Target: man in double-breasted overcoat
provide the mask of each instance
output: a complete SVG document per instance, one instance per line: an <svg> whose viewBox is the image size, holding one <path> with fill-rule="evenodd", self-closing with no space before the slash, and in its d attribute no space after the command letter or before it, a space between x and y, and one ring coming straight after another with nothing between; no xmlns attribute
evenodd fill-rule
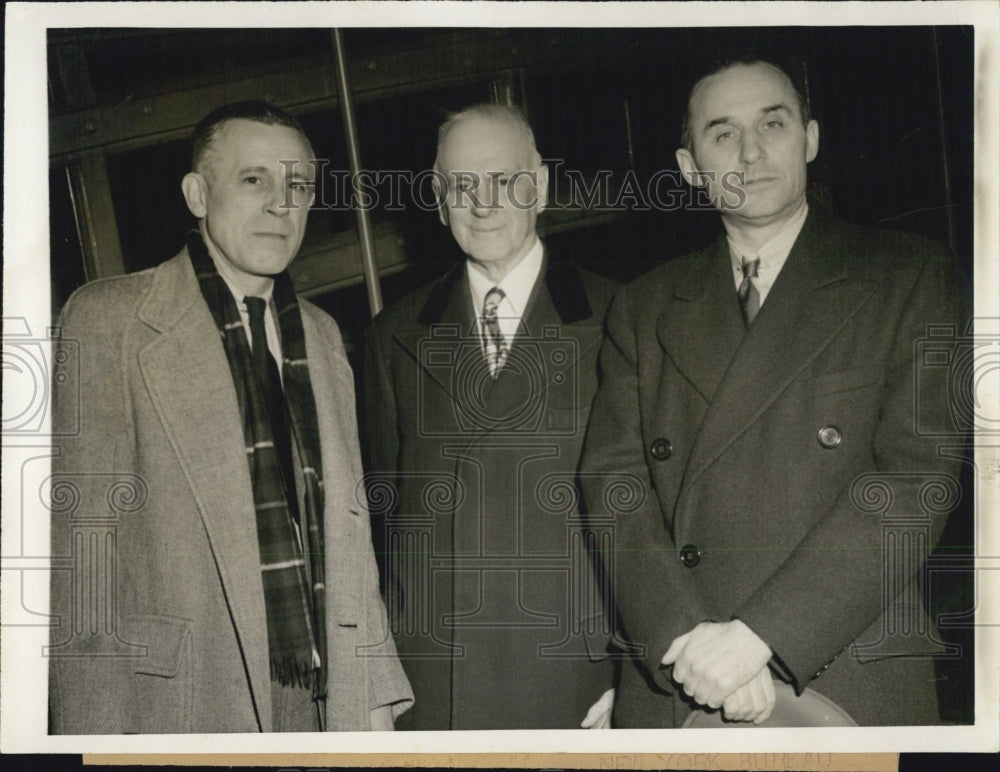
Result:
<svg viewBox="0 0 1000 772"><path fill-rule="evenodd" d="M608 315L608 337L601 356L602 381L593 409L581 467L588 511L615 517L614 546L606 552L624 637L644 653L624 667L615 706L616 726L680 726L695 707L721 708L727 719L763 722L774 708L775 679L831 697L861 725L937 723L932 654L943 651L911 580L958 498L957 460L939 452L937 439L920 429L950 424L947 359L920 356L924 338L961 334L957 286L942 250L918 238L848 226L806 201L806 167L819 150L819 128L787 74L769 63L750 61L729 65L699 80L691 94L680 168L692 186L706 186L726 229L714 245L664 265L622 290ZM633 485L633 495L617 504L605 493L612 483Z"/></svg>

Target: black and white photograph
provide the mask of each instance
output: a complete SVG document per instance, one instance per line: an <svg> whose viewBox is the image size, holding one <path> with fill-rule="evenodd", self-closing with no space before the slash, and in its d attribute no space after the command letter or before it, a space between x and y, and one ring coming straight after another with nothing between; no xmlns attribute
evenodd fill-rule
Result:
<svg viewBox="0 0 1000 772"><path fill-rule="evenodd" d="M996 751L998 747L1000 324L998 69L1000 9L995 3L9 3L6 8L3 362L2 742L5 753L380 753L419 763L421 753L574 753L615 764L615 753Z"/></svg>

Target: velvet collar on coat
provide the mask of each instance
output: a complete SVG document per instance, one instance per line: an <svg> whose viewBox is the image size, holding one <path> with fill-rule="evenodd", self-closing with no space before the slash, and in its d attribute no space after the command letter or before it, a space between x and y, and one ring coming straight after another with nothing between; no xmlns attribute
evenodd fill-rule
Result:
<svg viewBox="0 0 1000 772"><path fill-rule="evenodd" d="M572 262L554 262L549 259L549 254L546 250L542 268L545 284L555 309L563 324L572 324L591 318L593 314L579 269ZM433 325L441 322L454 290L461 280L466 269L464 262L460 262L440 279L433 288L418 316L418 323L425 325Z"/></svg>

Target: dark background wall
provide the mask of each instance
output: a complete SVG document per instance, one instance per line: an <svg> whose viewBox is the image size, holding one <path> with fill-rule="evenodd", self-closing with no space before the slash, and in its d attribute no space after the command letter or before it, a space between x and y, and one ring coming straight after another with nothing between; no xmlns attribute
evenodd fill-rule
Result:
<svg viewBox="0 0 1000 772"><path fill-rule="evenodd" d="M970 27L786 28L413 30L346 30L348 56L374 71L387 54L409 52L422 63L432 56L465 57L465 78L411 83L357 95L362 163L371 170L424 170L433 163L436 127L449 110L489 98L499 73L508 80L510 97L525 108L535 128L539 150L557 172L554 180L561 195L569 192L564 170L576 170L588 181L608 169L612 203L630 177L642 188L661 170L676 170L674 157L687 90L694 75L723 53L753 51L782 63L804 87L821 128L821 150L810 168L811 194L849 221L908 230L947 242L963 260L972 261L972 193L973 41ZM96 110L168 91L289 69L304 58L321 63L330 57L328 30L163 30L148 33L96 29L82 39L77 30L64 32L87 63ZM541 221L554 252L623 280L708 241L719 224L707 211L648 209L626 196L612 212L585 212L568 225L571 212L549 212ZM106 153L107 174L126 271L149 267L174 254L192 222L180 196L179 181L189 166L185 131L166 140ZM405 193L403 211L374 210L374 218L395 233L404 251L406 275L386 284L387 301L417 281L439 274L458 257L434 213L415 207ZM54 162L51 203L54 248L55 290L59 303L83 277L75 264L72 203ZM330 170L346 168L345 143L336 104L288 105L301 117L320 156L330 159ZM305 246L354 230L350 211L314 211ZM73 108L54 64L50 66L52 113L69 112ZM325 301L349 330L368 313L330 297ZM501 49L491 66L476 63L479 51ZM65 46L56 29L50 35L50 52ZM659 188L663 200L670 196L668 183Z"/></svg>

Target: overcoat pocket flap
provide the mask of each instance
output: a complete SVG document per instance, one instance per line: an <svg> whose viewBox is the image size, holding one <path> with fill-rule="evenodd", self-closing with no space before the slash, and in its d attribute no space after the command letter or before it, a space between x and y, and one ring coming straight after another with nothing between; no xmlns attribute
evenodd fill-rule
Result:
<svg viewBox="0 0 1000 772"><path fill-rule="evenodd" d="M186 641L191 634L191 621L182 618L159 615L135 615L124 618L123 637L130 642L146 647L146 655L137 658L134 665L134 673L168 677L175 677L180 670Z"/></svg>
<svg viewBox="0 0 1000 772"><path fill-rule="evenodd" d="M879 372L867 366L826 373L810 378L804 383L809 392L816 396L858 389L876 383L879 379Z"/></svg>
<svg viewBox="0 0 1000 772"><path fill-rule="evenodd" d="M549 406L546 411L546 429L566 431L576 433L581 432L585 429L590 411L590 404L580 406Z"/></svg>

